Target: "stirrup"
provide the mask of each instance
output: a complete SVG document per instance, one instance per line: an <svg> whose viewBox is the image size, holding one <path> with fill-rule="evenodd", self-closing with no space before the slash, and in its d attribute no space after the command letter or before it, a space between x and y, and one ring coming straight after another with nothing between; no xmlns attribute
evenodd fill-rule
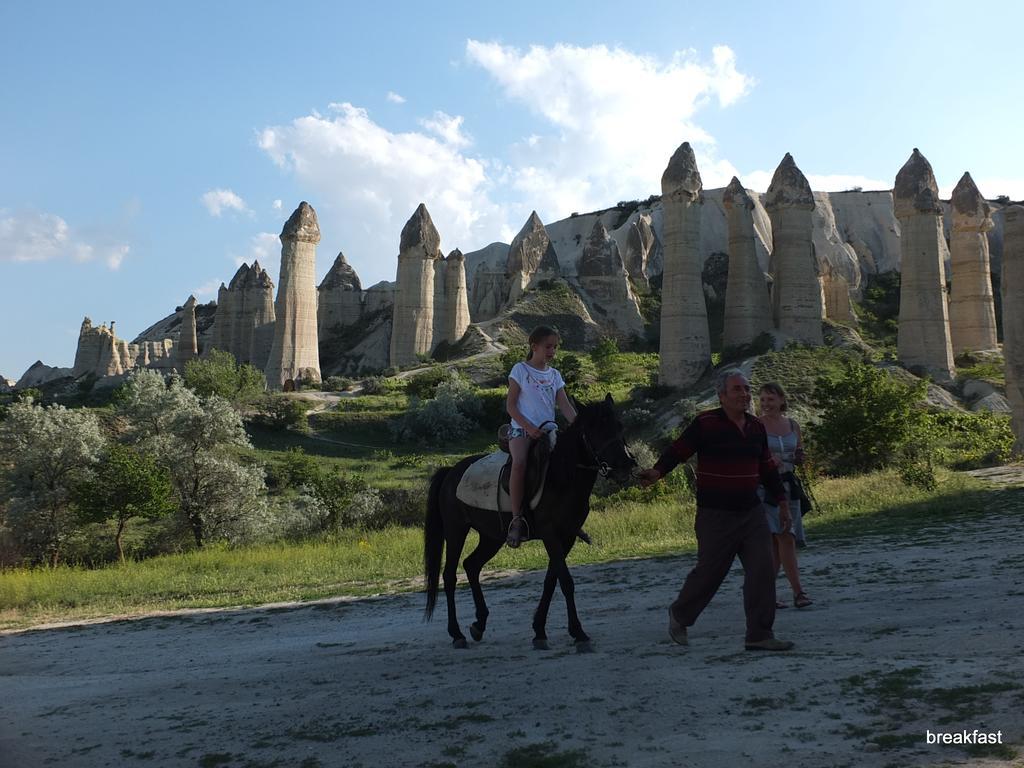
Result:
<svg viewBox="0 0 1024 768"><path fill-rule="evenodd" d="M524 516L514 516L509 526L506 539L506 545L513 549L519 547L522 542L529 540L530 536L529 525ZM514 535L513 528L517 528Z"/></svg>

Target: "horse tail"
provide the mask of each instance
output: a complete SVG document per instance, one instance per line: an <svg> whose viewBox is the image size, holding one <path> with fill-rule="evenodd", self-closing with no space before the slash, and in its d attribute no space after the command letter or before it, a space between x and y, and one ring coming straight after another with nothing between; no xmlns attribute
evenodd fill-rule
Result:
<svg viewBox="0 0 1024 768"><path fill-rule="evenodd" d="M442 486L450 471L451 467L441 467L433 476L429 487L426 516L424 527L424 566L427 596L427 602L425 610L425 620L429 620L432 616L436 603L441 569L441 561L444 543L444 530L440 499Z"/></svg>

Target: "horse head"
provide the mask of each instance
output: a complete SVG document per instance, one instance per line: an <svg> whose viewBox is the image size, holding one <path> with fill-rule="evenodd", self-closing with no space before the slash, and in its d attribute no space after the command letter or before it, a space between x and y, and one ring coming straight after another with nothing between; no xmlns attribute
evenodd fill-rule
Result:
<svg viewBox="0 0 1024 768"><path fill-rule="evenodd" d="M573 424L579 428L582 459L590 466L597 469L603 476L611 476L620 481L627 480L638 463L625 446L623 425L615 413L612 396L608 394L604 400L579 407L577 421Z"/></svg>

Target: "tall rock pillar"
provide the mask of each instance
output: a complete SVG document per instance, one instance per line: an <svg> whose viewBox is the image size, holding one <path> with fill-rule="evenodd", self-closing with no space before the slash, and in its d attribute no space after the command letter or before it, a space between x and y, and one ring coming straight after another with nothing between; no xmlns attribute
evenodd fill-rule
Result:
<svg viewBox="0 0 1024 768"><path fill-rule="evenodd" d="M949 322L953 355L965 352L997 348L997 339L987 231L993 228L989 205L982 196L969 173L965 173L952 193L951 280L952 287L949 302Z"/></svg>
<svg viewBox="0 0 1024 768"><path fill-rule="evenodd" d="M442 337L436 341L446 341L450 343L456 343L461 339L468 327L470 320L469 316L467 282L466 278L464 256L459 249L455 249L449 255L446 260L444 291L446 304L445 325Z"/></svg>
<svg viewBox="0 0 1024 768"><path fill-rule="evenodd" d="M766 195L764 206L771 220L773 247L772 253L773 275L772 303L777 327L782 334L803 343L819 346L823 344L822 327L823 310L821 290L812 240L813 228L814 197L807 179L796 165L791 155L787 153L776 170Z"/></svg>
<svg viewBox="0 0 1024 768"><path fill-rule="evenodd" d="M424 204L421 203L403 228L400 241L390 348L390 365L401 366L416 363L421 355L429 355L433 348L435 262L442 258L439 235Z"/></svg>
<svg viewBox="0 0 1024 768"><path fill-rule="evenodd" d="M663 213L663 278L660 335L660 357L659 380L662 385L685 387L697 381L710 364L710 336L702 280L702 266L700 254L700 223L703 200L701 179L694 154L688 142L684 142L673 154L661 180Z"/></svg>
<svg viewBox="0 0 1024 768"><path fill-rule="evenodd" d="M894 210L901 227L900 247L901 255L901 286L897 341L898 358L908 368L919 367L939 381L950 381L954 372L945 286L945 273L941 246L944 236L938 189L932 168L924 156L915 148L911 156L896 176L894 192Z"/></svg>
<svg viewBox="0 0 1024 768"><path fill-rule="evenodd" d="M190 295L180 311L181 322L178 341L175 348L176 368L183 373L188 362L198 357L197 331L195 309L197 303L195 297Z"/></svg>
<svg viewBox="0 0 1024 768"><path fill-rule="evenodd" d="M757 239L753 221L754 202L737 178L733 178L723 194L723 204L727 212L728 240L728 270L724 314L723 347L735 347L751 343L760 333L773 328L773 323L766 280L758 262L756 245Z"/></svg>
<svg viewBox="0 0 1024 768"><path fill-rule="evenodd" d="M534 210L511 244L507 258L506 271L508 283L508 293L503 305L510 306L516 302L533 283L543 278L557 277L560 272L558 259L545 226Z"/></svg>
<svg viewBox="0 0 1024 768"><path fill-rule="evenodd" d="M1002 271L1001 283L1006 392L1012 415L1012 426L1015 437L1014 454L1024 455L1024 304L1018 303L1024 295L1024 206L1014 205L1004 209L1004 221Z"/></svg>
<svg viewBox="0 0 1024 768"><path fill-rule="evenodd" d="M265 372L269 389L292 389L298 381L320 381L317 321L317 297L315 280L316 246L321 237L315 210L304 200L288 219L280 236L282 246L278 293L275 305L274 337Z"/></svg>

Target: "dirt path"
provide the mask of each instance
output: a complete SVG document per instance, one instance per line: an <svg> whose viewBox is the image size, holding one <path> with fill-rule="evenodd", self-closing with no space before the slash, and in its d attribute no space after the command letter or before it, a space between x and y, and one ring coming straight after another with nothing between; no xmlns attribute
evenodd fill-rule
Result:
<svg viewBox="0 0 1024 768"><path fill-rule="evenodd" d="M1020 501L982 521L955 527L924 526L910 539L817 540L801 554L806 586L817 601L812 609L779 611L775 632L798 643L792 654L762 655L742 651L741 573L736 567L694 629L687 650L667 641L665 609L692 563L691 555L576 568L577 594L584 623L596 642L595 654L576 654L567 639L562 601L556 598L549 627L554 651L530 651L530 617L540 588L541 574L516 575L486 584L492 612L486 639L463 652L449 648L443 605L433 623L421 624L422 593L359 601L157 618L0 636L0 764L5 768L45 766L517 766L820 766L1012 765L1024 735L1024 553L1024 495ZM1001 731L1003 747L927 745L926 732ZM471 598L464 589L458 595L466 628Z"/></svg>

